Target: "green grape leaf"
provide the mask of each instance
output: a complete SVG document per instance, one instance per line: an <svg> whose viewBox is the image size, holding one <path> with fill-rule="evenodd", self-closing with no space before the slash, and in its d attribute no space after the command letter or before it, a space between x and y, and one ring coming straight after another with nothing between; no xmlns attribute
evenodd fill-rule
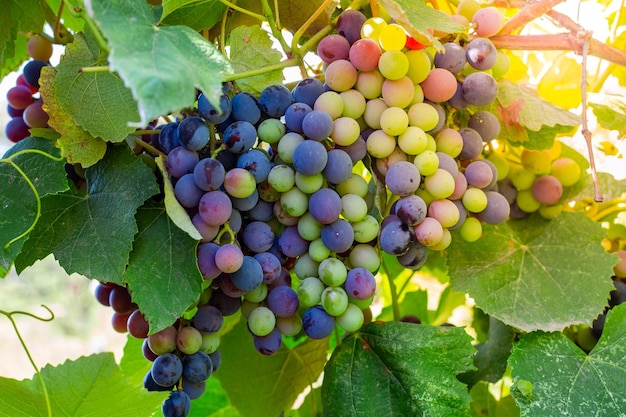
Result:
<svg viewBox="0 0 626 417"><path fill-rule="evenodd" d="M58 158L59 152L50 141L44 139L29 137L19 142L7 151L0 161L0 217L0 277L6 276L10 267L23 245L26 239L22 238L13 242L10 246L6 247L9 242L21 235L29 228L36 219L37 207L36 197L32 189L17 170L16 166L30 179L40 198L46 195L58 193L68 189L68 184L64 167L64 161L56 161L38 152L42 152Z"/></svg>
<svg viewBox="0 0 626 417"><path fill-rule="evenodd" d="M47 7L43 0L9 0L2 5L3 12L0 15L0 79L12 71L16 70L23 61L28 58L26 47L27 38L23 35L30 32L37 33L41 33L45 22L45 7Z"/></svg>
<svg viewBox="0 0 626 417"><path fill-rule="evenodd" d="M158 192L156 180L150 168L124 146L110 146L105 158L92 167L85 169L86 195L73 190L62 194L48 195L42 199L42 215L35 228L31 233L15 263L18 272L53 253L61 266L69 273L75 272L92 279L121 284L137 228L134 216L137 209L148 198Z"/></svg>
<svg viewBox="0 0 626 417"><path fill-rule="evenodd" d="M200 233L192 223L188 213L179 203L174 194L174 188L169 176L165 167L165 160L160 156L154 159L163 177L165 199L164 197L166 211L168 215L175 225L185 232L191 237L196 240L201 240L202 236Z"/></svg>
<svg viewBox="0 0 626 417"><path fill-rule="evenodd" d="M229 64L214 46L191 28L186 26L173 26L159 27L153 13L144 0L92 0L91 5L92 16L108 40L110 49L109 64L111 70L116 71L130 89L138 105L140 120L135 126L143 127L159 116L193 105L196 97L196 88L204 92L212 103L219 107L219 98L222 93L223 72L229 72Z"/></svg>
<svg viewBox="0 0 626 417"><path fill-rule="evenodd" d="M600 125L606 129L617 131L620 137L626 136L626 103L623 98L611 97L606 100L609 104L589 103L589 104Z"/></svg>
<svg viewBox="0 0 626 417"><path fill-rule="evenodd" d="M188 417L241 417L241 415L237 409L232 404L217 378L212 377L207 380L204 394L198 399L194 400Z"/></svg>
<svg viewBox="0 0 626 417"><path fill-rule="evenodd" d="M513 397L509 395L503 396L497 399L493 396L489 390L489 384L484 381L480 381L470 389L470 394L472 397L472 403L470 404L472 413L472 417L520 417L520 411L518 406L517 406Z"/></svg>
<svg viewBox="0 0 626 417"><path fill-rule="evenodd" d="M489 317L488 338L486 342L476 345L477 352L474 358L474 363L477 369L469 373L461 375L459 379L471 386L481 381L491 382L494 383L501 379L506 369L507 363L516 333L513 329L493 317Z"/></svg>
<svg viewBox="0 0 626 417"><path fill-rule="evenodd" d="M242 26L234 29L229 36L231 48L230 51L230 58L235 72L241 72L280 62L283 57L280 52L272 48L273 44L268 33L257 26L246 27ZM276 84L282 84L283 80L283 74L281 68L258 75L237 80L237 84L242 90L258 96L266 86Z"/></svg>
<svg viewBox="0 0 626 417"><path fill-rule="evenodd" d="M290 409L299 394L319 377L326 362L328 340L309 340L292 349L283 346L278 352L271 356L263 356L253 347L253 339L248 330L246 322L242 320L229 332L223 336L219 349L222 355L222 364L218 371L210 377L217 378L226 392L232 403L236 405L242 417L276 417L282 412Z"/></svg>
<svg viewBox="0 0 626 417"><path fill-rule="evenodd" d="M484 225L482 238L471 244L455 238L448 249L448 262L450 269L451 283L455 290L467 292L481 309L509 325L526 331L541 330L551 331L560 330L570 325L583 323L590 324L607 303L609 294L613 287L611 280L612 267L617 261L615 255L606 253L599 243L605 235L601 225L592 221L583 213L564 213L552 221L543 220L538 215L522 220L513 220L494 226Z"/></svg>
<svg viewBox="0 0 626 417"><path fill-rule="evenodd" d="M57 67L57 72L53 82L57 101L67 114L71 114L74 122L94 137L99 137L112 142L119 142L125 139L128 134L134 131L134 127L129 127L129 122L139 120L137 106L133 99L131 92L124 84L117 74L109 72L81 72L80 69L102 64L100 60L100 51L96 43L84 34L79 33L74 36L74 41L66 46L64 55Z"/></svg>
<svg viewBox="0 0 626 417"><path fill-rule="evenodd" d="M520 408L522 416L552 417L557 416L593 416L616 417L623 416L626 409L626 340L623 336L626 332L626 304L622 304L609 311L602 335L594 349L587 355L566 336L561 333L535 332L522 336L513 348L509 362L514 383L511 392Z"/></svg>
<svg viewBox="0 0 626 417"><path fill-rule="evenodd" d="M218 0L165 0L163 3L163 12L160 23L164 25L186 25L197 31L204 29L210 29L220 21L228 7Z"/></svg>
<svg viewBox="0 0 626 417"><path fill-rule="evenodd" d="M543 149L551 147L555 134L568 132L581 123L580 117L541 98L530 91L510 81L503 79L498 82L498 95L492 106L491 111L499 117L503 128L501 136L515 144L521 144L530 149Z"/></svg>
<svg viewBox="0 0 626 417"><path fill-rule="evenodd" d="M47 0L48 5L50 6L51 10L56 11L60 10L61 3L65 3L65 4L62 10L62 22L64 27L74 32L74 33L82 31L85 25L85 20L80 16L72 15L73 8L84 8L84 4L83 0Z"/></svg>
<svg viewBox="0 0 626 417"><path fill-rule="evenodd" d="M381 0L380 3L397 23L403 26L414 39L425 45L433 45L438 50L443 51L443 46L440 41L431 34L429 30L435 30L450 33L458 33L465 32L467 29L460 24L455 22L445 13L428 6L423 0Z"/></svg>
<svg viewBox="0 0 626 417"><path fill-rule="evenodd" d="M203 279L197 266L196 253L197 242L176 226L168 216L163 206L150 203L138 209L136 217L139 231L135 239L124 279L129 285L133 300L139 307L150 325L150 334L173 324L199 296L202 291L202 283Z"/></svg>
<svg viewBox="0 0 626 417"><path fill-rule="evenodd" d="M127 380L137 384L141 384L147 372L149 372L151 368L152 362L146 360L142 352L142 345L144 340L136 338L128 334L126 343L124 344L123 355L120 360L119 365Z"/></svg>
<svg viewBox="0 0 626 417"><path fill-rule="evenodd" d="M61 135L56 144L60 147L63 157L70 163L77 163L86 168L94 165L104 157L107 147L106 142L99 138L95 138L73 122L72 115L64 110L62 106L58 103L53 80L56 74L56 69L50 66L42 68L42 74L40 80L40 89L41 95L44 101L43 108L49 115L49 119L48 124L53 128Z"/></svg>
<svg viewBox="0 0 626 417"><path fill-rule="evenodd" d="M103 353L67 361L59 366L46 366L40 370L49 396L52 416L80 417L101 415L105 409L107 415L121 417L148 417L153 415L167 397L168 393L148 392L140 385L129 382L115 362L112 353ZM39 378L28 379L20 381L0 377L0 390L3 394L0 398L0 417L44 417L49 415L46 406Z"/></svg>
<svg viewBox="0 0 626 417"><path fill-rule="evenodd" d="M342 416L416 416L420 415L447 416L468 416L470 397L466 387L455 376L472 369L472 356L474 352L469 335L461 328L430 326L399 322L369 323L356 333L349 336L335 349L326 367L322 392L325 410L342 410Z"/></svg>

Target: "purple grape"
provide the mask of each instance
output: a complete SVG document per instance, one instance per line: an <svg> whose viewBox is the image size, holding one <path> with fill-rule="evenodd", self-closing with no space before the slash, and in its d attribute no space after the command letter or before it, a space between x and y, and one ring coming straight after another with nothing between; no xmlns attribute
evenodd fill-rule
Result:
<svg viewBox="0 0 626 417"><path fill-rule="evenodd" d="M41 69L46 66L51 65L47 62L38 60L31 60L24 66L23 71L24 81L29 85L36 88L40 88L39 80L41 73Z"/></svg>
<svg viewBox="0 0 626 417"><path fill-rule="evenodd" d="M183 377L182 382L182 388L185 393L189 396L190 400L193 400L201 397L204 393L206 389L206 381L197 382L193 382Z"/></svg>
<svg viewBox="0 0 626 417"><path fill-rule="evenodd" d="M344 286L347 294L352 297L359 300L366 300L374 294L376 287L376 281L372 273L366 269L362 268L354 268L349 270L347 276Z"/></svg>
<svg viewBox="0 0 626 417"><path fill-rule="evenodd" d="M491 41L487 38L473 38L465 47L465 53L468 63L475 69L482 71L490 69L495 65L497 58L497 50Z"/></svg>
<svg viewBox="0 0 626 417"><path fill-rule="evenodd" d="M174 193L176 198L183 207L189 208L193 208L197 206L205 192L196 185L193 174L189 173L184 175L176 181L174 188Z"/></svg>
<svg viewBox="0 0 626 417"><path fill-rule="evenodd" d="M224 144L229 151L235 154L242 154L253 146L256 140L256 130L252 124L246 121L236 121L229 125L225 130L222 136Z"/></svg>
<svg viewBox="0 0 626 417"><path fill-rule="evenodd" d="M198 266L202 276L206 280L212 280L218 277L221 273L221 272L215 263L215 255L219 247L217 244L210 242L205 242L207 243L202 243L197 246L197 260Z"/></svg>
<svg viewBox="0 0 626 417"><path fill-rule="evenodd" d="M259 194L257 189L254 189L253 193L250 196L242 198L231 197L231 201L234 209L242 212L246 212L250 210L258 203L259 199Z"/></svg>
<svg viewBox="0 0 626 417"><path fill-rule="evenodd" d="M272 289L267 296L267 304L269 309L278 317L291 317L296 313L299 307L299 303L297 294L290 286L279 286Z"/></svg>
<svg viewBox="0 0 626 417"><path fill-rule="evenodd" d="M263 272L260 265L256 259L250 256L244 256L243 263L240 269L230 275L233 283L236 287L243 291L251 291L258 287L263 281Z"/></svg>
<svg viewBox="0 0 626 417"><path fill-rule="evenodd" d="M418 168L413 163L406 161L401 161L394 164L389 167L385 176L385 182L390 191L395 195L403 197L415 193L420 184L421 180L420 174Z"/></svg>
<svg viewBox="0 0 626 417"><path fill-rule="evenodd" d="M221 162L212 158L205 158L200 160L193 170L194 179L198 187L206 191L215 191L220 189L224 182L225 174L225 168ZM224 153L228 154L230 152L220 152L220 154Z"/></svg>
<svg viewBox="0 0 626 417"><path fill-rule="evenodd" d="M254 207L247 212L247 214L251 220L265 222L272 220L274 213L273 211L274 203L273 203L259 199Z"/></svg>
<svg viewBox="0 0 626 417"><path fill-rule="evenodd" d="M350 42L343 36L336 34L332 34L326 36L319 41L317 48L317 54L324 63L328 64L339 59L347 60L349 56Z"/></svg>
<svg viewBox="0 0 626 417"><path fill-rule="evenodd" d="M166 154L176 147L181 145L178 134L178 122L171 122L162 126L156 142L157 147L161 150Z"/></svg>
<svg viewBox="0 0 626 417"><path fill-rule="evenodd" d="M254 257L261 266L263 273L263 283L267 284L271 284L280 277L282 270L282 266L280 260L273 253L267 252L262 252L254 255Z"/></svg>
<svg viewBox="0 0 626 417"><path fill-rule="evenodd" d="M443 152L436 152L439 162L439 168L443 169L449 172L455 179L459 172L459 167L457 162L454 158L447 154Z"/></svg>
<svg viewBox="0 0 626 417"><path fill-rule="evenodd" d="M242 236L243 244L251 251L257 253L267 252L272 247L274 240L274 234L270 226L266 223L259 221L253 221L244 227Z"/></svg>
<svg viewBox="0 0 626 417"><path fill-rule="evenodd" d="M192 116L184 119L178 124L178 137L181 145L190 150L197 151L207 146L209 139L209 129L201 117Z"/></svg>
<svg viewBox="0 0 626 417"><path fill-rule="evenodd" d="M288 226L283 231L278 238L278 247L281 253L290 258L294 258L302 255L308 251L309 242L302 238L299 234L296 226Z"/></svg>
<svg viewBox="0 0 626 417"><path fill-rule="evenodd" d="M279 118L283 116L286 110L293 102L293 97L289 89L282 85L273 85L265 88L261 93L259 100L261 110L270 117L275 118Z"/></svg>
<svg viewBox="0 0 626 417"><path fill-rule="evenodd" d="M188 149L182 146L180 146L171 150L168 155L166 161L166 167L169 174L175 178L179 178L188 173L192 173L199 160L197 152Z"/></svg>
<svg viewBox="0 0 626 417"><path fill-rule="evenodd" d="M333 149L327 152L327 162L325 167L322 172L329 184L338 184L347 180L352 175L353 162L349 154L341 149Z"/></svg>
<svg viewBox="0 0 626 417"><path fill-rule="evenodd" d="M267 356L277 353L282 345L282 335L278 329L274 328L269 334L265 336L261 336L253 335L253 343L256 350L260 353Z"/></svg>
<svg viewBox="0 0 626 417"><path fill-rule="evenodd" d="M5 125L5 134L8 139L12 142L16 143L25 138L29 137L30 133L28 125L24 121L22 117L14 117Z"/></svg>
<svg viewBox="0 0 626 417"><path fill-rule="evenodd" d="M485 209L477 214L479 219L484 222L490 224L498 224L504 222L508 217L510 213L510 207L508 202L504 196L494 191L488 191L486 192L488 203Z"/></svg>
<svg viewBox="0 0 626 417"><path fill-rule="evenodd" d="M261 119L261 111L258 99L250 93L245 92L241 92L232 97L231 101L232 111L232 116L235 121L246 121L254 125Z"/></svg>
<svg viewBox="0 0 626 417"><path fill-rule="evenodd" d="M481 154L483 146L483 140L479 133L474 129L465 127L460 129L459 132L463 139L463 147L461 152L458 156L458 159L463 160L471 160L477 158Z"/></svg>
<svg viewBox="0 0 626 417"><path fill-rule="evenodd" d="M367 147L365 139L361 135L355 142L350 145L346 146L336 146L336 149L340 149L344 151L349 155L351 159L353 164L364 159L367 154Z"/></svg>
<svg viewBox="0 0 626 417"><path fill-rule="evenodd" d="M326 165L328 160L328 153L322 143L309 139L310 140L305 140L297 145L293 153L293 164L296 171L304 175L311 176L322 172Z"/></svg>
<svg viewBox="0 0 626 417"><path fill-rule="evenodd" d="M201 117L211 124L216 125L221 123L228 119L231 114L231 101L227 94L222 94L219 98L219 109L214 106L207 98L203 92L198 98L198 111Z"/></svg>
<svg viewBox="0 0 626 417"><path fill-rule="evenodd" d="M223 316L220 310L214 306L208 305L204 305L199 307L196 313L193 318L193 326L200 331L204 333L214 333L220 330L222 326L223 322Z"/></svg>
<svg viewBox="0 0 626 417"><path fill-rule="evenodd" d="M357 10L350 9L341 13L337 19L336 28L338 34L346 38L351 45L357 40L361 38L360 31L363 24L367 18L363 13Z"/></svg>
<svg viewBox="0 0 626 417"><path fill-rule="evenodd" d="M495 139L499 136L501 128L500 122L494 114L485 110L481 110L472 115L468 122L468 127L469 127L477 131L485 142Z"/></svg>
<svg viewBox="0 0 626 417"><path fill-rule="evenodd" d="M436 53L434 59L434 66L437 68L443 68L454 74L461 72L466 62L466 51L459 44L452 42L444 43L444 51Z"/></svg>
<svg viewBox="0 0 626 417"><path fill-rule="evenodd" d="M410 226L415 226L423 221L427 214L427 206L424 200L420 197L416 195L410 195L402 198L396 201L394 213L400 221Z"/></svg>
<svg viewBox="0 0 626 417"><path fill-rule="evenodd" d="M322 241L324 244L331 252L340 253L346 252L352 245L354 241L354 231L350 223L342 219L338 219L332 223L322 227L321 236Z"/></svg>
<svg viewBox="0 0 626 417"><path fill-rule="evenodd" d="M469 74L462 82L463 98L469 103L476 106L485 106L491 104L497 96L498 92L498 88L497 83L492 76L484 72L477 72Z"/></svg>
<svg viewBox="0 0 626 417"><path fill-rule="evenodd" d="M406 253L397 257L399 263L403 266L412 270L416 270L420 268L426 262L428 253L428 248L422 245L418 242L414 242Z"/></svg>
<svg viewBox="0 0 626 417"><path fill-rule="evenodd" d="M330 316L323 308L324 307L318 305L309 308L305 311L302 317L302 324L304 332L312 339L322 339L330 335L334 329L335 321L334 317Z"/></svg>
<svg viewBox="0 0 626 417"><path fill-rule="evenodd" d="M410 246L415 239L415 237L411 227L397 219L395 219L386 224L381 228L379 240L381 249L390 254L398 256L404 254L408 251Z"/></svg>
<svg viewBox="0 0 626 417"><path fill-rule="evenodd" d="M216 226L224 224L229 220L232 212L232 203L228 195L221 191L209 191L203 195L198 204L198 211L203 220L208 224Z"/></svg>
<svg viewBox="0 0 626 417"><path fill-rule="evenodd" d="M292 90L292 94L294 101L304 103L308 105L313 108L315 102L320 95L325 91L322 83L319 79L315 78L304 78L296 84L296 85Z"/></svg>
<svg viewBox="0 0 626 417"><path fill-rule="evenodd" d="M333 130L333 121L330 115L324 111L318 110L314 110L307 113L302 121L302 130L305 136L313 140L320 142L328 138L331 134Z"/></svg>
<svg viewBox="0 0 626 417"><path fill-rule="evenodd" d="M242 300L241 301L241 297L231 297L225 294L222 290L218 288L212 292L209 304L215 306L221 311L224 316L229 316L234 314L240 309ZM214 365L215 367L215 360Z"/></svg>
<svg viewBox="0 0 626 417"><path fill-rule="evenodd" d="M342 205L341 198L337 192L330 188L322 188L310 195L308 209L314 219L323 224L330 224L338 219L342 209Z"/></svg>

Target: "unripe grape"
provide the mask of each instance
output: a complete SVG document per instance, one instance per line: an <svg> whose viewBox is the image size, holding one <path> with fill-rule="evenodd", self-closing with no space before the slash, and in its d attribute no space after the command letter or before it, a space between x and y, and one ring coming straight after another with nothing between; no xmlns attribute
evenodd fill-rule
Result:
<svg viewBox="0 0 626 417"><path fill-rule="evenodd" d="M523 149L520 158L523 167L528 171L534 174L539 175L548 174L550 171L551 163L552 159L549 150L537 150Z"/></svg>
<svg viewBox="0 0 626 417"><path fill-rule="evenodd" d="M380 57L378 64L379 70L384 77L391 80L397 80L405 76L409 69L409 61L404 52L397 50L390 50L383 53Z"/></svg>
<svg viewBox="0 0 626 417"><path fill-rule="evenodd" d="M552 162L551 167L550 174L558 179L561 184L565 187L571 186L578 182L581 175L581 171L579 165L575 161L570 158L562 157L557 159Z"/></svg>
<svg viewBox="0 0 626 417"><path fill-rule="evenodd" d="M195 353L199 351L202 344L202 335L196 328L189 326L181 328L177 335L176 342L177 347L182 353L190 355Z"/></svg>

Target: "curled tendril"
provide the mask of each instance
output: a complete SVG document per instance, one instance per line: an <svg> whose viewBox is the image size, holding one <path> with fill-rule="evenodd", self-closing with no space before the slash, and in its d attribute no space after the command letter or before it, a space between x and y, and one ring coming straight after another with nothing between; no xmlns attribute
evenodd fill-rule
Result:
<svg viewBox="0 0 626 417"><path fill-rule="evenodd" d="M20 333L13 316L18 315L24 315L40 321L47 322L52 321L55 316L52 310L44 304L40 306L47 310L51 317L44 317L25 311L14 311L8 312L0 309L0 313L8 318L11 323L18 338L27 356L37 375L40 382L49 417L52 417L52 410L49 395L43 378L25 342Z"/></svg>

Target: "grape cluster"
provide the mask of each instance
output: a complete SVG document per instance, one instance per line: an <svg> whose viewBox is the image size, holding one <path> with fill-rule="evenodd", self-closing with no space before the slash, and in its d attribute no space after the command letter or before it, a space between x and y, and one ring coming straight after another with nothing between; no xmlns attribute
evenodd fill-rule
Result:
<svg viewBox="0 0 626 417"><path fill-rule="evenodd" d="M31 128L48 128L48 114L42 109L43 101L38 95L41 69L48 64L53 51L52 44L45 38L40 35L35 35L29 39L27 46L29 55L32 59L24 66L22 74L18 76L15 86L8 90L7 95L8 106L7 111L11 119L5 127L5 133L8 139L15 143L29 136Z"/></svg>
<svg viewBox="0 0 626 417"><path fill-rule="evenodd" d="M499 187L511 206L511 217L515 219L521 219L532 213L537 212L546 219L553 219L562 212L564 200L568 190L581 179L581 169L577 162L567 156L561 156L562 144L556 140L551 149L537 150L522 149L518 158L509 157L508 162L501 153L494 152L487 158L498 166L501 177L499 183Z"/></svg>
<svg viewBox="0 0 626 417"><path fill-rule="evenodd" d="M112 325L115 330L121 333L127 332L136 339L143 339L142 350L144 357L152 362L151 370L146 374L143 383L147 391L171 391L170 397L164 402L162 410L165 417L186 416L190 409L190 400L198 398L204 393L207 380L213 372L217 371L221 363L218 331L222 328L223 319L222 310L215 306L225 307L220 301L211 297L209 293L202 294L201 304L196 310L192 320L179 319L175 324L149 335L149 324L132 299L131 294L126 287L115 284L102 282L98 284L95 290L95 297L103 306L110 306L113 310Z"/></svg>

